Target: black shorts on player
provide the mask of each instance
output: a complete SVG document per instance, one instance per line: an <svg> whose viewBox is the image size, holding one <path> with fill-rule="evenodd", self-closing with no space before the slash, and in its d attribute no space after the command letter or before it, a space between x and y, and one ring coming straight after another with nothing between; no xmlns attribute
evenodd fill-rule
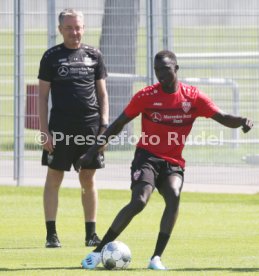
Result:
<svg viewBox="0 0 259 276"><path fill-rule="evenodd" d="M177 175L181 178L183 184L184 178L184 169L177 165L174 165L168 162L163 159L158 157L143 149L137 147L135 154L131 167L131 189L139 183L145 182L153 186L153 189L157 188L159 190L161 184L165 178L171 175Z"/></svg>
<svg viewBox="0 0 259 276"><path fill-rule="evenodd" d="M56 140L54 150L50 155L47 151L43 150L42 159L42 165L46 165L55 170L70 171L72 164L75 169L75 165L80 156L85 153L88 149L93 143L95 138L99 131L99 127L88 127L83 130L76 131L76 135L74 131L65 130L57 128L53 128L50 130L54 137L55 135L57 142ZM104 161L104 153L99 153L96 158L94 158L91 164L87 165L87 167L82 166L82 169L95 169L104 168L105 164Z"/></svg>

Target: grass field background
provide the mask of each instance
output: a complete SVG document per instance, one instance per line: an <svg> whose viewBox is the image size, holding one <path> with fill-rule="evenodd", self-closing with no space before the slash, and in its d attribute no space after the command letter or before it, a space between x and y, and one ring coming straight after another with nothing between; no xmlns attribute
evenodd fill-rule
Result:
<svg viewBox="0 0 259 276"><path fill-rule="evenodd" d="M92 250L84 246L84 232L83 213L80 200L80 189L61 188L60 193L59 210L57 226L60 239L62 243L62 249L45 249L45 228L42 203L42 188L30 187L16 187L0 186L0 193L1 204L0 213L1 218L0 231L0 275L118 275L231 275L259 275L259 195L236 195L196 193L182 193L181 204L179 218L170 241L162 258L169 271L161 272L153 272L146 269L149 258L153 251L158 230L159 222L163 209L163 201L157 192L154 193L146 209L136 217L118 239L126 243L132 251L132 262L126 271L106 271L101 265L94 271L85 271L80 268L81 259ZM119 209L129 201L130 191L99 190L99 205L97 231L102 237Z"/></svg>

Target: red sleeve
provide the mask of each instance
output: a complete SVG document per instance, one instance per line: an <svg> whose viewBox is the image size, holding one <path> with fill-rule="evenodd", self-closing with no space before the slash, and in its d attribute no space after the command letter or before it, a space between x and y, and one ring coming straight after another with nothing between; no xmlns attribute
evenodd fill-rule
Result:
<svg viewBox="0 0 259 276"><path fill-rule="evenodd" d="M209 118L216 114L220 110L214 102L206 95L203 92L199 91L198 94L197 100L198 116Z"/></svg>
<svg viewBox="0 0 259 276"><path fill-rule="evenodd" d="M124 112L127 117L132 118L137 117L143 110L143 103L141 103L141 98L140 93L138 93L134 95L128 105L125 107Z"/></svg>

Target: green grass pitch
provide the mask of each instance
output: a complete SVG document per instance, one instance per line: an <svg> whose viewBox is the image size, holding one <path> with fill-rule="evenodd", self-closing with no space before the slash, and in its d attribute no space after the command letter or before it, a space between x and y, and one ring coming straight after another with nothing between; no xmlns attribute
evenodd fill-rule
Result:
<svg viewBox="0 0 259 276"><path fill-rule="evenodd" d="M43 215L42 198L43 189L38 187L16 187L0 186L0 197L1 201L0 214L1 219L0 228L0 275L7 275L110 275L204 275L259 275L259 195L242 195L191 193L182 193L179 218L165 252L162 257L162 261L170 270L163 272L153 272L146 269L149 258L153 251L158 230L160 217L163 210L163 201L157 192L154 193L146 209L136 217L118 239L126 243L132 251L132 261L128 269L124 271L107 271L100 265L95 271L86 271L80 268L81 259L92 250L84 246L84 232L83 213L80 198L80 189L61 188L60 195L57 228L62 245L62 249L44 249L45 237L45 227ZM108 228L119 209L127 203L130 197L130 191L99 190L98 222L97 227L98 234L102 236Z"/></svg>

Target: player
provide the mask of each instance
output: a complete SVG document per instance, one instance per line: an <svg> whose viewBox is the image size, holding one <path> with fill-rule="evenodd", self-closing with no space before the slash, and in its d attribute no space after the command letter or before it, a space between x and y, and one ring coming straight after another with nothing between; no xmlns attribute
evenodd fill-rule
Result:
<svg viewBox="0 0 259 276"><path fill-rule="evenodd" d="M39 106L40 128L43 138L43 149L42 164L48 166L44 192L44 209L47 232L46 243L47 248L61 247L56 230L56 220L58 205L58 192L64 176L64 171L69 171L79 158L90 146L86 140L82 142L82 138L89 136L95 137L106 129L108 125L108 98L105 79L107 75L102 55L99 50L80 42L84 32L84 20L82 12L71 9L66 9L59 14L59 30L63 38L63 43L53 47L46 51L41 60L39 72ZM103 155L99 154L92 162L82 168L79 174L79 178L82 189L81 199L84 211L85 227L86 234L85 241L85 246L96 246L101 242L96 232L96 214L98 199L98 195L94 179L96 169L104 167ZM48 122L48 99L51 90L52 104L49 123Z"/></svg>
<svg viewBox="0 0 259 276"><path fill-rule="evenodd" d="M156 187L165 202L165 208L161 219L159 231L155 248L148 265L148 269L161 270L166 269L160 259L165 249L178 216L180 196L183 185L185 161L182 156L184 141L183 136L187 137L196 118L201 117L211 118L223 125L232 128L241 127L246 134L254 125L249 119L224 113L204 94L198 88L178 82L177 75L178 67L175 53L165 50L157 53L154 60L154 69L159 82L143 89L134 96L123 112L110 126L99 141L84 154L77 162L77 168L87 165L103 146L102 140L108 143L110 135L117 135L125 125L140 114L142 115L142 136L137 145L131 168L131 185L132 195L129 203L119 211L112 224L95 250L86 257L86 269L94 269L100 262L100 253L104 245L117 238L135 216L144 209L153 191ZM172 133L180 139L170 139Z"/></svg>

